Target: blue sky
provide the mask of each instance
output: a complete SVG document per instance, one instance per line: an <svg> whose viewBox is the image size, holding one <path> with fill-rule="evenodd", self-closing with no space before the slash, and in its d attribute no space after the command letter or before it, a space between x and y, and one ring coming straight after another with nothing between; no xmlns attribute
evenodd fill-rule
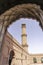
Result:
<svg viewBox="0 0 43 65"><path fill-rule="evenodd" d="M22 31L21 27L22 25L20 24L26 24L26 28L27 38L27 42L29 46L28 50L29 48L29 53L35 53L33 54L37 53L35 54L39 53L43 53L43 32L41 28L42 27L40 27L38 22L36 22L36 20L24 18L20 18L22 19L16 20L17 21L13 23L9 26L8 30L13 37L21 44L21 40L22 42L21 37Z"/></svg>

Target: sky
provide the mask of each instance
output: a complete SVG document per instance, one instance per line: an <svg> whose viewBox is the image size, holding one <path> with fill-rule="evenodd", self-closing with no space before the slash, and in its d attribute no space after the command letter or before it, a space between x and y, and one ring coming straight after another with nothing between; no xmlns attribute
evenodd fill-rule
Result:
<svg viewBox="0 0 43 65"><path fill-rule="evenodd" d="M26 24L26 28L27 40L27 44L29 45L28 50L29 53L36 54L40 54L38 53L42 54L43 52L43 32L40 26L39 27L39 22L36 20L26 18L22 18L18 20L17 20L8 27L10 28L7 29L10 34L21 44L22 44L22 38L21 40L22 31L22 27L21 29L22 25L22 24Z"/></svg>

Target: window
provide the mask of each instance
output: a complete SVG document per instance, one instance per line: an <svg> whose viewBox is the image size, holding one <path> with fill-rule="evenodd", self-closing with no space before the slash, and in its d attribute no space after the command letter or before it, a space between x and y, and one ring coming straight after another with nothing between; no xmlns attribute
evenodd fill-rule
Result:
<svg viewBox="0 0 43 65"><path fill-rule="evenodd" d="M37 63L37 60L34 56L33 61L35 63Z"/></svg>
<svg viewBox="0 0 43 65"><path fill-rule="evenodd" d="M43 56L41 59L41 63L43 63Z"/></svg>

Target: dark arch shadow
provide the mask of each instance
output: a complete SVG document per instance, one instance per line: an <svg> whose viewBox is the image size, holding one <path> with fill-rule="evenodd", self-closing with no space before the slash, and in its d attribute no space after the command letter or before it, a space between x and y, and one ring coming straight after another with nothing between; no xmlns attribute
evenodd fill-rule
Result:
<svg viewBox="0 0 43 65"><path fill-rule="evenodd" d="M11 65L12 59L13 59L15 54L13 50L10 51L9 61L9 65Z"/></svg>

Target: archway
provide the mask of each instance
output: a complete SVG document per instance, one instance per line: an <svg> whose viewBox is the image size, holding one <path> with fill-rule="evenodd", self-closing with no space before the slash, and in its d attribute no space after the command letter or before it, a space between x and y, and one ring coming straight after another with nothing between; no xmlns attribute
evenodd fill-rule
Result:
<svg viewBox="0 0 43 65"><path fill-rule="evenodd" d="M12 59L13 59L15 54L13 50L10 51L9 61L9 65L11 65Z"/></svg>
<svg viewBox="0 0 43 65"><path fill-rule="evenodd" d="M3 45L3 42L4 36L8 26L14 21L20 18L32 18L38 20L39 20L39 24L43 30L43 12L40 7L41 6L39 6L35 4L20 4L22 5L18 5L10 9L0 16L0 53L1 53ZM1 55L0 54L0 56L1 56Z"/></svg>

